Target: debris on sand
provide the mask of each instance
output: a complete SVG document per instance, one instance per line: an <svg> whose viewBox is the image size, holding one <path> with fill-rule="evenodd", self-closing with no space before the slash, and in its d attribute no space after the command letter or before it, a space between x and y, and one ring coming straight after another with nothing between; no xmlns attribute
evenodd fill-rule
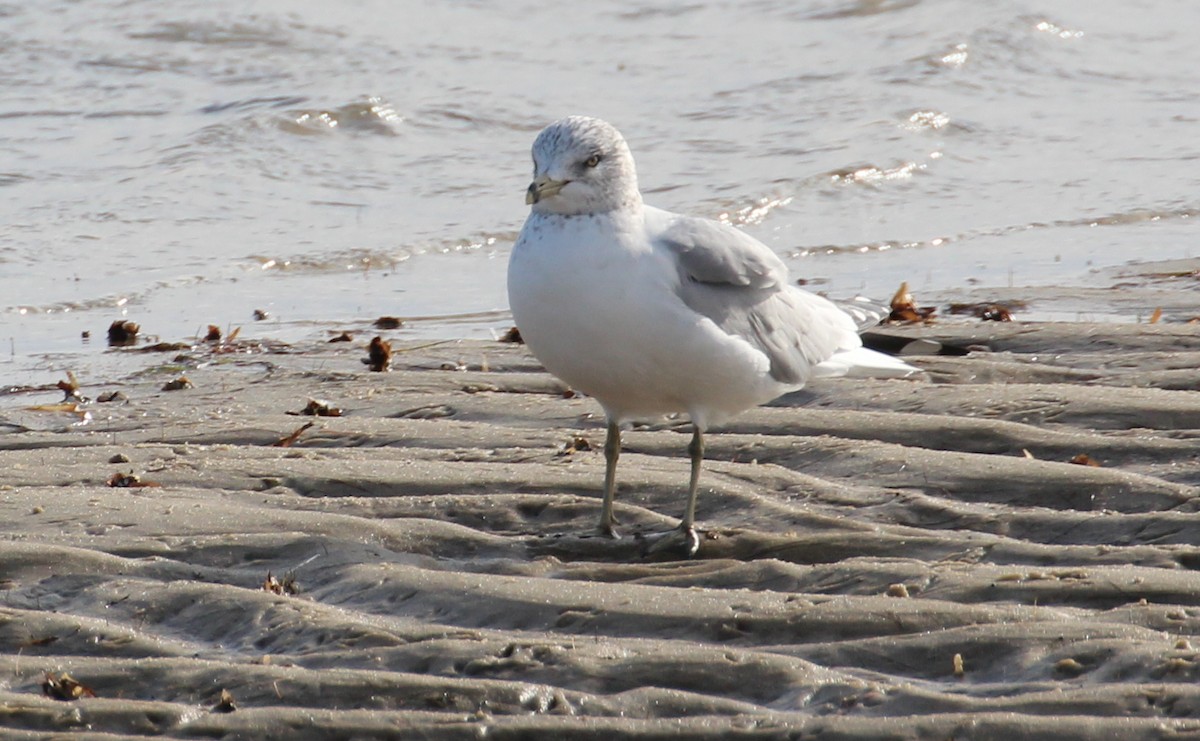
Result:
<svg viewBox="0 0 1200 741"><path fill-rule="evenodd" d="M391 344L380 336L377 336L371 340L368 349L368 358L362 361L367 364L371 371L380 372L390 371L392 356Z"/></svg>
<svg viewBox="0 0 1200 741"><path fill-rule="evenodd" d="M117 488L158 488L162 486L160 483L147 480L143 480L138 476L132 473L117 472L112 475L106 480L106 484L110 487Z"/></svg>
<svg viewBox="0 0 1200 741"><path fill-rule="evenodd" d="M88 400L80 394L80 385L73 371L66 371L67 379L58 381L56 387L64 392L64 402L72 401L85 404Z"/></svg>
<svg viewBox="0 0 1200 741"><path fill-rule="evenodd" d="M1024 302L1017 301L1004 304L983 302L975 303L951 303L948 307L949 314L971 315L983 321L996 321L1007 322L1012 321L1012 311L1026 308Z"/></svg>
<svg viewBox="0 0 1200 741"><path fill-rule="evenodd" d="M174 391L194 388L193 383L185 376L182 375L177 378L167 382L162 387L162 391Z"/></svg>
<svg viewBox="0 0 1200 741"><path fill-rule="evenodd" d="M233 695L226 689L222 688L218 700L210 710L214 713L231 713L237 710L237 706Z"/></svg>
<svg viewBox="0 0 1200 741"><path fill-rule="evenodd" d="M299 590L294 573L285 574L281 581L270 572L269 573L261 586L262 590L283 596L293 596L297 594Z"/></svg>
<svg viewBox="0 0 1200 741"><path fill-rule="evenodd" d="M73 701L85 697L97 697L96 693L89 687L76 680L68 674L64 672L59 674L47 673L41 686L44 694L48 697L63 701Z"/></svg>
<svg viewBox="0 0 1200 741"><path fill-rule="evenodd" d="M592 447L589 441L584 437L580 435L573 435L569 441L561 446L559 450L559 455L570 455L578 452L591 451Z"/></svg>
<svg viewBox="0 0 1200 741"><path fill-rule="evenodd" d="M931 322L935 319L936 307L918 307L913 296L909 291L907 282L903 282L892 298L890 304L890 314L885 321L893 323L907 323L911 324Z"/></svg>
<svg viewBox="0 0 1200 741"><path fill-rule="evenodd" d="M108 342L110 346L128 346L136 343L138 335L140 331L140 325L132 321L124 320L115 320L110 326L107 331Z"/></svg>
<svg viewBox="0 0 1200 741"><path fill-rule="evenodd" d="M290 447L295 444L300 437L305 431L314 426L315 422L309 422L296 429L288 435L271 444L275 447Z"/></svg>
<svg viewBox="0 0 1200 741"><path fill-rule="evenodd" d="M163 352L173 352L186 351L192 348L190 344L182 342L157 342L137 349L138 352L148 353Z"/></svg>
<svg viewBox="0 0 1200 741"><path fill-rule="evenodd" d="M340 417L343 413L341 409L333 406L331 402L319 399L309 399L305 407L298 412L288 412L288 414L295 415L317 416L328 417Z"/></svg>
<svg viewBox="0 0 1200 741"><path fill-rule="evenodd" d="M389 330L401 328L404 324L402 320L394 316L382 316L373 321L373 326L379 329Z"/></svg>

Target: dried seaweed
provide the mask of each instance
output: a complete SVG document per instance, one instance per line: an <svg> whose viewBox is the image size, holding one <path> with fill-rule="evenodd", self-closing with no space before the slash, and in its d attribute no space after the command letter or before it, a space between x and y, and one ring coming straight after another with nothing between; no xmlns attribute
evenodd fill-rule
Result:
<svg viewBox="0 0 1200 741"><path fill-rule="evenodd" d="M400 318L393 316L381 316L374 321L373 325L375 328L387 330L396 329L403 327L404 323Z"/></svg>
<svg viewBox="0 0 1200 741"><path fill-rule="evenodd" d="M140 331L140 325L134 322L126 320L115 320L109 327L107 331L108 344L111 346L128 346L136 343L138 335Z"/></svg>
<svg viewBox="0 0 1200 741"><path fill-rule="evenodd" d="M194 388L193 383L185 376L181 376L164 384L161 390L166 391L174 391Z"/></svg>
<svg viewBox="0 0 1200 741"><path fill-rule="evenodd" d="M893 323L927 323L935 320L936 307L918 307L913 296L909 291L907 282L903 282L891 300L890 305L890 313L885 321Z"/></svg>
<svg viewBox="0 0 1200 741"><path fill-rule="evenodd" d="M80 394L80 385L73 371L66 371L67 379L58 381L56 387L64 392L64 402L72 401L85 404L88 400Z"/></svg>
<svg viewBox="0 0 1200 741"><path fill-rule="evenodd" d="M340 417L343 413L341 409L333 406L330 402L318 399L309 399L305 407L298 412L288 412L288 414L295 415L317 416L328 417Z"/></svg>
<svg viewBox="0 0 1200 741"><path fill-rule="evenodd" d="M59 674L47 673L41 686L44 694L54 699L64 701L73 701L85 697L97 697L96 693L89 687L76 680L68 674L64 672Z"/></svg>
<svg viewBox="0 0 1200 741"><path fill-rule="evenodd" d="M362 361L367 364L371 371L380 372L384 372L390 370L392 355L392 349L390 343L385 340L380 336L377 336L371 340L368 349L368 358Z"/></svg>
<svg viewBox="0 0 1200 741"><path fill-rule="evenodd" d="M228 690L223 688L220 693L218 700L211 709L211 712L218 713L230 713L237 710L237 706L234 697Z"/></svg>
<svg viewBox="0 0 1200 741"><path fill-rule="evenodd" d="M1026 308L1024 302L1015 301L1004 304L983 302L975 303L952 303L946 308L950 314L968 314L985 321L1001 321L1005 322L1012 321L1012 316L1011 312Z"/></svg>
<svg viewBox="0 0 1200 741"><path fill-rule="evenodd" d="M269 571L261 587L265 591L284 596L294 596L299 592L299 588L294 573L288 572L281 580L276 577Z"/></svg>
<svg viewBox="0 0 1200 741"><path fill-rule="evenodd" d="M115 472L105 481L109 487L118 488L158 488L162 486L160 483L148 480L143 480L138 476L132 473Z"/></svg>
<svg viewBox="0 0 1200 741"><path fill-rule="evenodd" d="M581 435L573 435L569 441L560 446L559 455L570 455L577 452L590 451L592 447L589 441Z"/></svg>
<svg viewBox="0 0 1200 741"><path fill-rule="evenodd" d="M172 352L183 351L193 349L191 344L180 342L158 342L137 349L138 352L150 353L159 352Z"/></svg>
<svg viewBox="0 0 1200 741"><path fill-rule="evenodd" d="M271 444L275 447L290 447L295 444L303 433L310 428L314 426L315 422L309 422L296 429L288 435Z"/></svg>

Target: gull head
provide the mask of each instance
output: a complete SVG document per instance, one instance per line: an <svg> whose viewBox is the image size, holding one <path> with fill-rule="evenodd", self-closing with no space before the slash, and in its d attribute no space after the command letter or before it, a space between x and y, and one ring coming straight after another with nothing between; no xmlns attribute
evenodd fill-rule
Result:
<svg viewBox="0 0 1200 741"><path fill-rule="evenodd" d="M527 191L526 201L536 213L567 215L576 215L605 212L641 203L634 162L625 140L613 126L599 119L572 115L554 122L539 133L532 147L534 178Z"/></svg>

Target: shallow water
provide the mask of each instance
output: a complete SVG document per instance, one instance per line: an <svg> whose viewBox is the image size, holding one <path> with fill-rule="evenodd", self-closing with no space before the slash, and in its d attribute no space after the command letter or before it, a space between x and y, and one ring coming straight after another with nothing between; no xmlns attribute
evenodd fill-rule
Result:
<svg viewBox="0 0 1200 741"><path fill-rule="evenodd" d="M658 206L732 220L772 246L818 291L887 297L903 279L921 296L967 285L1081 285L1100 280L1092 270L1129 261L1191 257L1197 249L1197 126L1200 6L1187 2L1039 2L989 4L944 0L723 4L599 1L586 5L365 2L208 3L50 0L0 6L0 210L0 382L46 381L103 349L103 329L124 316L165 340L183 340L209 324L287 340L318 335L332 325L363 326L382 313L417 318L399 336L488 336L507 325L504 273L507 253L524 217L529 144L542 125L569 112L613 120L631 142L648 200ZM253 309L269 311L267 322L254 324Z"/></svg>

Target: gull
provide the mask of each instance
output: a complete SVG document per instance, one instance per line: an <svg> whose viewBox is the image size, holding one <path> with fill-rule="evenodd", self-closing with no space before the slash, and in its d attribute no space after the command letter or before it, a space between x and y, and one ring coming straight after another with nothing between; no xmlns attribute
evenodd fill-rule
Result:
<svg viewBox="0 0 1200 741"><path fill-rule="evenodd" d="M644 205L630 148L615 127L597 118L571 116L552 123L538 134L532 147L533 178L525 197L532 209L513 247L508 268L508 294L514 320L529 349L550 373L599 402L607 417L604 490L598 530L604 537L619 538L613 511L621 428L626 423L684 412L694 428L688 449L691 465L686 507L678 532L689 557L700 547L694 519L706 428L803 386L810 378L842 375L904 377L918 370L895 358L862 347L859 330L879 321L879 313L857 306L843 307L791 284L785 264L770 248L735 227L717 221L678 214Z"/></svg>

